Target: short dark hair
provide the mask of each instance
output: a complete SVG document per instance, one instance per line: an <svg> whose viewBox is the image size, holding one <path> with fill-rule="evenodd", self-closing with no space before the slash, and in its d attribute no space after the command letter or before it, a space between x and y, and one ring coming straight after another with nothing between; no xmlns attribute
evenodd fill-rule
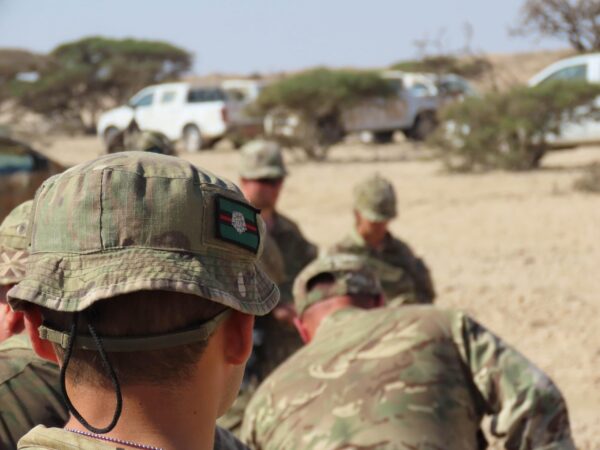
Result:
<svg viewBox="0 0 600 450"><path fill-rule="evenodd" d="M140 291L97 302L79 316L79 334L87 334L88 319L95 328L99 336L139 336L155 334L178 330L209 320L227 308L223 305L189 294L161 291ZM194 365L200 358L209 341L204 341L158 350L131 352L107 352L108 358L116 373L121 385L177 383L189 376ZM85 350L75 348L68 366L67 376L75 384L99 384L105 387L111 386L110 378L103 367L99 352L95 350ZM65 331L69 331L73 318L73 314L43 309L42 313L45 323L52 327ZM60 361L64 359L65 349L54 343L54 348Z"/></svg>

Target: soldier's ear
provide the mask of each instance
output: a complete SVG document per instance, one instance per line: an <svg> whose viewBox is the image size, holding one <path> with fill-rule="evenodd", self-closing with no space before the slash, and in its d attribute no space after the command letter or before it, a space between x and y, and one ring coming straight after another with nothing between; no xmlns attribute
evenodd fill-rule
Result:
<svg viewBox="0 0 600 450"><path fill-rule="evenodd" d="M311 339L309 333L307 329L299 318L297 316L293 318L293 322L295 327L299 334L302 340L305 344L309 343Z"/></svg>
<svg viewBox="0 0 600 450"><path fill-rule="evenodd" d="M25 310L25 327L30 339L33 349L38 356L42 358L58 364L59 362L54 349L53 344L49 341L41 339L39 335L38 329L42 324L43 321L40 309L36 307L30 307Z"/></svg>
<svg viewBox="0 0 600 450"><path fill-rule="evenodd" d="M236 311L232 311L228 318L224 322L222 326L222 331L224 339L225 358L228 363L234 365L241 365L246 363L252 351L254 320L254 316L249 315Z"/></svg>

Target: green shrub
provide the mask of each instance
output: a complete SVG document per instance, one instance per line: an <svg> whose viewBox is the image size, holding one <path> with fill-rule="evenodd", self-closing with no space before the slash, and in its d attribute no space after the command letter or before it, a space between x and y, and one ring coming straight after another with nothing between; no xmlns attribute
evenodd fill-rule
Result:
<svg viewBox="0 0 600 450"><path fill-rule="evenodd" d="M453 171L481 171L494 169L517 170L528 170L538 167L544 155L551 147L548 138L552 136L560 136L562 122L567 121L577 121L599 114L593 102L600 93L600 86L581 82L556 80L534 87L516 87L504 93L491 93L485 96L468 98L463 102L450 105L440 114L444 125L439 128L430 141L437 149L447 168Z"/></svg>
<svg viewBox="0 0 600 450"><path fill-rule="evenodd" d="M293 110L310 117L317 119L339 114L341 108L367 98L375 96L387 96L393 93L393 87L375 72L346 70L333 70L325 68L317 68L294 75L273 84L264 89L257 100L255 107L258 113L266 113L276 108L283 108Z"/></svg>
<svg viewBox="0 0 600 450"><path fill-rule="evenodd" d="M574 188L580 191L598 194L600 194L600 163L594 163L585 169L581 177L577 179L574 183Z"/></svg>

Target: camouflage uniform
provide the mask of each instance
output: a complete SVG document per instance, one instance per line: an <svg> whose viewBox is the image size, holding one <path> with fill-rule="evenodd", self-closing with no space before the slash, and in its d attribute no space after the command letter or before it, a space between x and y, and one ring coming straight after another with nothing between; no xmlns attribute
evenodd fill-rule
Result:
<svg viewBox="0 0 600 450"><path fill-rule="evenodd" d="M11 337L0 344L0 448L4 450L16 449L18 440L38 423L50 426L62 426L67 418L67 412L60 393L59 372L56 365L38 358L32 349L28 338L23 333ZM0 226L0 285L14 285L23 278L28 254L26 232L33 201L28 201L15 208L6 218Z"/></svg>
<svg viewBox="0 0 600 450"><path fill-rule="evenodd" d="M279 321L270 314L256 319L255 330L255 343L252 357L247 367L244 385L236 402L226 415L219 420L220 425L238 434L246 405L259 383L290 355L303 345L296 331L291 327ZM272 225L268 231L265 244L265 249L259 264L271 278L277 282L281 293L282 303L292 304L292 287L294 278L317 254L317 248L305 239L297 225L287 217L275 212ZM240 177L248 180L284 178L288 173L285 166L279 145L270 141L255 140L245 145L241 150Z"/></svg>
<svg viewBox="0 0 600 450"><path fill-rule="evenodd" d="M51 450L57 448L55 444L60 443L60 450L124 450L123 446L119 444L112 444L70 432L62 429L52 428L49 429L42 426L38 426L29 433L19 443L19 450ZM219 427L216 428L213 450L248 450L248 447L243 444L229 432Z"/></svg>
<svg viewBox="0 0 600 450"><path fill-rule="evenodd" d="M371 248L357 232L353 232L331 248L329 253L352 253L365 258L377 273L381 281L388 303L395 304L426 303L432 303L435 297L433 282L428 269L423 260L415 255L409 246L404 242L388 233L380 248ZM354 209L369 221L376 222L389 221L397 216L396 196L392 184L377 174L357 185L354 190Z"/></svg>
<svg viewBox="0 0 600 450"><path fill-rule="evenodd" d="M64 313L84 311L95 303L124 294L146 290L184 292L228 307L213 319L183 333L169 332L147 338L111 337L110 345L104 340L105 351L144 351L206 340L230 309L253 315L265 315L275 307L279 299L278 287L256 266L262 251L265 226L257 210L247 203L237 186L178 158L141 152L125 152L106 156L80 165L50 179L40 188L34 201L31 231L31 250L24 279L9 291L9 302L17 310L31 303ZM73 448L75 438L69 433L54 429L36 429L20 441L19 448L43 448L56 449ZM78 333L76 340L65 331L52 329L44 325L39 329L42 338L63 346L70 342L77 346L94 346ZM228 439L222 439L223 448L232 448L226 446ZM103 448L96 441L91 448ZM188 341L181 341L181 335L187 336Z"/></svg>
<svg viewBox="0 0 600 450"><path fill-rule="evenodd" d="M454 449L458 450L483 449L486 445L480 424L485 414L492 415L492 433L505 439L506 449L574 449L565 402L553 382L520 354L472 319L458 312L446 311L430 305L413 305L400 308L379 308L366 310L350 307L339 310L324 318L311 342L280 366L260 387L247 408L242 431L242 440L255 450L318 449ZM306 283L313 274L310 265L297 281L298 309L302 310L332 294L313 290L306 292ZM322 272L336 272L336 294L345 292L337 280L350 275L338 272L349 268L320 262Z"/></svg>

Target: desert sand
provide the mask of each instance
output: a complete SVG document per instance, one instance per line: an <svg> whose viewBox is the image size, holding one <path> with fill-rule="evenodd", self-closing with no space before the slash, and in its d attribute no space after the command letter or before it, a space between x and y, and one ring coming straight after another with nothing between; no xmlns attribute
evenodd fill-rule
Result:
<svg viewBox="0 0 600 450"><path fill-rule="evenodd" d="M391 228L429 263L436 284L439 306L465 310L522 352L553 378L567 399L576 444L582 449L600 450L600 392L600 197L573 191L572 184L587 164L600 160L600 148L585 148L552 154L545 159L542 170L515 174L496 172L480 175L455 175L444 173L439 163L431 159L426 148L402 142L385 146L345 144L333 148L328 162L303 162L288 153L290 173L281 200L281 211L295 219L309 238L325 249L352 227L351 206L351 188L355 182L377 171L392 180L398 192L400 215ZM43 151L66 164L74 164L94 157L101 152L100 142L93 138L57 139ZM181 155L194 163L236 181L237 155L234 149L221 148L192 155Z"/></svg>

